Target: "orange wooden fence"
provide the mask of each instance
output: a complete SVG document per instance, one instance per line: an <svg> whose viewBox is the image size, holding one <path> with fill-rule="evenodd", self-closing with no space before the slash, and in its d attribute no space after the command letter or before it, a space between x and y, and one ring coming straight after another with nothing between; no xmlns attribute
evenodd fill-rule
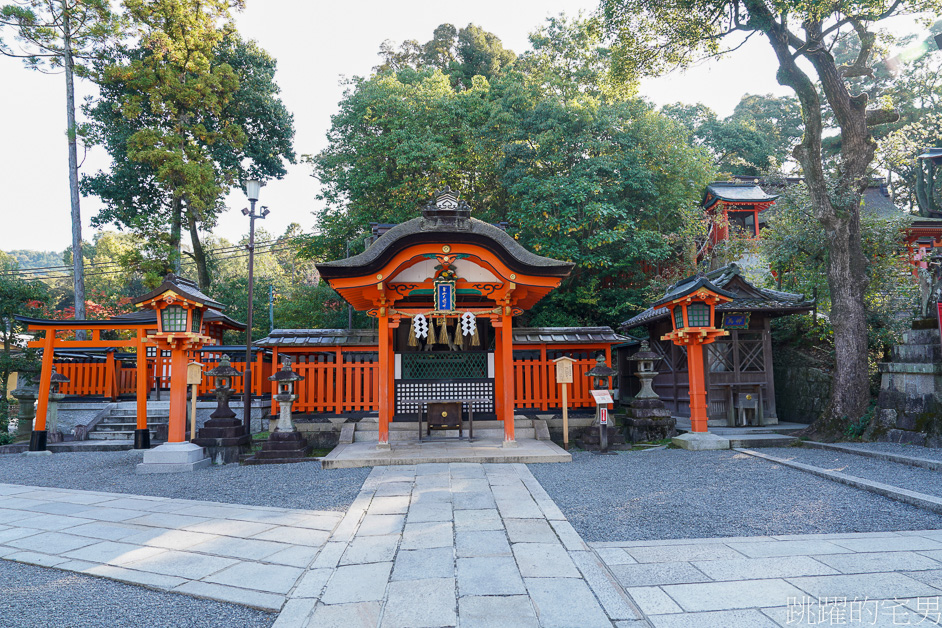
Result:
<svg viewBox="0 0 942 628"><path fill-rule="evenodd" d="M378 410L378 389L379 365L373 354L361 350L352 352L336 351L312 352L292 365L293 371L306 378L295 385L296 401L293 408L295 412L341 414L347 412L369 412ZM59 389L67 395L111 397L135 394L137 373L132 363L127 366L109 356L104 362L58 363L56 369L71 380ZM555 381L555 365L551 359L539 356L528 358L514 358L515 407L522 409L536 409L545 411L562 407L560 387ZM594 407L589 379L584 373L596 364L595 359L578 359L573 362L573 383L569 385L568 398L570 407ZM253 364L252 381L252 395L273 394L273 385L267 378L273 374L273 364L259 351ZM148 390L153 390L155 374L160 373L162 378L169 377L169 357L148 358ZM197 358L204 364L204 371L217 367L220 355L204 353ZM198 395L211 395L215 385L213 378L205 377L198 388ZM242 394L244 384L241 377L233 379L232 386L235 393ZM244 362L232 362L234 368L244 372ZM277 403L273 403L272 413L277 412Z"/></svg>
<svg viewBox="0 0 942 628"><path fill-rule="evenodd" d="M514 399L515 407L519 409L532 409L547 410L561 407L561 385L557 384L555 378L555 365L552 360L537 357L529 359L514 359L514 380L515 384ZM568 385L567 400L569 407L595 407L590 393L591 381L584 373L596 365L596 359L581 359L573 361L573 383Z"/></svg>
<svg viewBox="0 0 942 628"><path fill-rule="evenodd" d="M60 392L72 396L89 396L115 399L119 396L136 396L137 370L133 361L126 364L110 355L102 361L88 362L56 362L55 367L57 372L66 376L70 381L60 386ZM265 360L263 352L257 352L252 372L252 395L261 395L269 393L272 385L267 379L272 375L272 363ZM169 356L147 358L148 390L154 390L157 374L161 377L162 387L166 388L170 373ZM195 358L202 361L204 370L210 370L218 366L220 355L199 355ZM204 377L198 388L198 395L211 395L216 383L212 377ZM240 394L244 392L244 378L240 377L232 379L232 387L235 393ZM244 372L244 362L233 362L232 367Z"/></svg>
<svg viewBox="0 0 942 628"><path fill-rule="evenodd" d="M378 410L378 378L379 364L369 357L362 355L344 355L341 362L327 360L334 355L325 353L313 356L307 363L297 363L291 366L295 372L306 379L295 383L295 393L298 397L293 407L295 412L316 413L368 412ZM275 412L277 403L273 403L273 412Z"/></svg>

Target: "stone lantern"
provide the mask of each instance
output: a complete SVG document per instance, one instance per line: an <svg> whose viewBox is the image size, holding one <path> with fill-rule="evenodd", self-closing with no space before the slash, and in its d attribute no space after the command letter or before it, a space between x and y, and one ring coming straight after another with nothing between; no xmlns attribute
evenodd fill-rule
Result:
<svg viewBox="0 0 942 628"><path fill-rule="evenodd" d="M313 448L293 423L291 411L293 403L297 398L294 392L294 384L306 378L295 373L291 368L290 358L284 355L281 369L267 379L277 384L277 394L273 395L279 406L279 417L275 427L262 447L262 451L244 461L244 464L272 464L304 461Z"/></svg>
<svg viewBox="0 0 942 628"><path fill-rule="evenodd" d="M68 377L57 372L53 365L50 380L50 392L48 397L47 416L47 428L46 432L51 443L61 442L63 439L61 432L58 431L58 403L65 397L64 393L59 392L61 385L70 381Z"/></svg>
<svg viewBox="0 0 942 628"><path fill-rule="evenodd" d="M158 331L144 340L157 346L158 351L169 350L171 354L170 406L168 432L168 442L145 451L143 463L137 466L138 473L156 473L189 471L209 465L210 459L206 458L204 448L186 441L186 412L188 352L197 350L212 339L202 333L203 316L210 307L221 309L221 305L200 292L195 283L171 274L167 276L159 288L133 301L139 307L156 311Z"/></svg>
<svg viewBox="0 0 942 628"><path fill-rule="evenodd" d="M235 413L229 406L229 400L232 394L232 378L243 376L243 373L232 367L228 355L223 354L217 367L205 372L206 376L214 378L216 387L214 391L218 405L204 425L199 430L196 438L193 443L206 449L214 464L225 464L239 461L241 455L248 452L250 448L250 437L245 431L242 421L238 420Z"/></svg>
<svg viewBox="0 0 942 628"><path fill-rule="evenodd" d="M597 364L584 374L592 379L593 390L599 390L610 391L610 380L618 372L606 365L604 355L599 354L597 357ZM609 420L604 425L602 422L602 404L596 403L596 420L599 425L600 453L608 453L608 441L609 431L612 429ZM605 404L606 408L606 416L607 414L607 404Z"/></svg>
<svg viewBox="0 0 942 628"><path fill-rule="evenodd" d="M717 337L727 335L728 331L714 327L716 305L731 301L735 295L713 285L705 276L698 275L683 280L671 287L663 298L653 304L654 308L663 307L669 309L673 330L662 336L660 340L670 340L677 346L686 346L690 399L691 433L673 439L676 445L689 449L725 449L729 447L729 441L708 433L703 349L703 345L712 343Z"/></svg>
<svg viewBox="0 0 942 628"><path fill-rule="evenodd" d="M36 413L35 403L38 397L39 385L39 371L22 371L18 372L17 387L11 391L11 395L18 400L17 431L17 440L26 440L30 438Z"/></svg>
<svg viewBox="0 0 942 628"><path fill-rule="evenodd" d="M673 437L675 433L676 420L671 416L670 412L653 389L653 380L658 374L653 367L662 357L651 351L648 340L641 340L641 350L627 359L636 363L635 374L641 382L641 389L630 405L629 417L624 419L631 442L649 442Z"/></svg>

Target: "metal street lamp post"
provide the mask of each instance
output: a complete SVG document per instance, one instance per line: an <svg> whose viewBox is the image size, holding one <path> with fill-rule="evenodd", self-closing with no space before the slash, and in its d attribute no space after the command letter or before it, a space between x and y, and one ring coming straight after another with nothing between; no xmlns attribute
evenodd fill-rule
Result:
<svg viewBox="0 0 942 628"><path fill-rule="evenodd" d="M245 434L251 434L251 422L250 418L251 410L252 360L253 297L254 263L254 240L255 218L263 219L269 214L269 210L263 206L260 213L256 214L255 210L262 184L259 180L254 179L246 181L246 195L251 205L251 209L243 208L242 213L250 218L250 231L248 249L249 253L248 264L248 307L247 316L245 368L243 381L244 385L243 405L244 407L243 422Z"/></svg>

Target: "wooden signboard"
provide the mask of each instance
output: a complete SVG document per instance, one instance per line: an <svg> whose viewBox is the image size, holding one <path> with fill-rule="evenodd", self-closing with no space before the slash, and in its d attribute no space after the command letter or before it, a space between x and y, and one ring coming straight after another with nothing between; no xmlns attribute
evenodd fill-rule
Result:
<svg viewBox="0 0 942 628"><path fill-rule="evenodd" d="M563 417L563 431L564 449L569 450L568 410L567 395L567 385L573 383L573 363L575 360L567 356L563 356L554 360L555 365L556 383L562 387L561 394Z"/></svg>
<svg viewBox="0 0 942 628"><path fill-rule="evenodd" d="M187 365L186 373L187 385L191 386L190 428L190 440L192 441L195 437L196 412L197 392L198 385L202 382L203 368L203 363L194 362Z"/></svg>
<svg viewBox="0 0 942 628"><path fill-rule="evenodd" d="M573 383L573 359L566 356L554 360L555 365L556 383L559 384L569 384Z"/></svg>

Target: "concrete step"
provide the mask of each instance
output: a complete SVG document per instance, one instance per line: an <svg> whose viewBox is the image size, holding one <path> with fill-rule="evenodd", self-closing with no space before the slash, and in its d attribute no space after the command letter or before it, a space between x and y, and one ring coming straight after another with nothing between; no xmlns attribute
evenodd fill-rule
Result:
<svg viewBox="0 0 942 628"><path fill-rule="evenodd" d="M729 439L731 448L748 448L779 447L788 446L797 441L797 437L777 434L770 434L752 433L754 434L732 435L723 435L723 437Z"/></svg>
<svg viewBox="0 0 942 628"><path fill-rule="evenodd" d="M123 430L119 431L114 431L102 432L94 431L88 434L88 440L100 441L121 440L128 439L133 440L135 432L134 430ZM155 430L150 430L151 437L152 441L156 436Z"/></svg>
<svg viewBox="0 0 942 628"><path fill-rule="evenodd" d="M503 440L504 435L503 428L495 429L489 428L481 429L475 424L474 435L475 439ZM389 437L391 441L398 442L418 440L418 428L414 426L412 430L390 430ZM363 430L357 429L354 434L354 442L378 442L378 430ZM534 427L529 428L515 428L515 439L536 439ZM432 438L457 438L458 430L432 430ZM463 433L464 438L469 435L466 428Z"/></svg>

